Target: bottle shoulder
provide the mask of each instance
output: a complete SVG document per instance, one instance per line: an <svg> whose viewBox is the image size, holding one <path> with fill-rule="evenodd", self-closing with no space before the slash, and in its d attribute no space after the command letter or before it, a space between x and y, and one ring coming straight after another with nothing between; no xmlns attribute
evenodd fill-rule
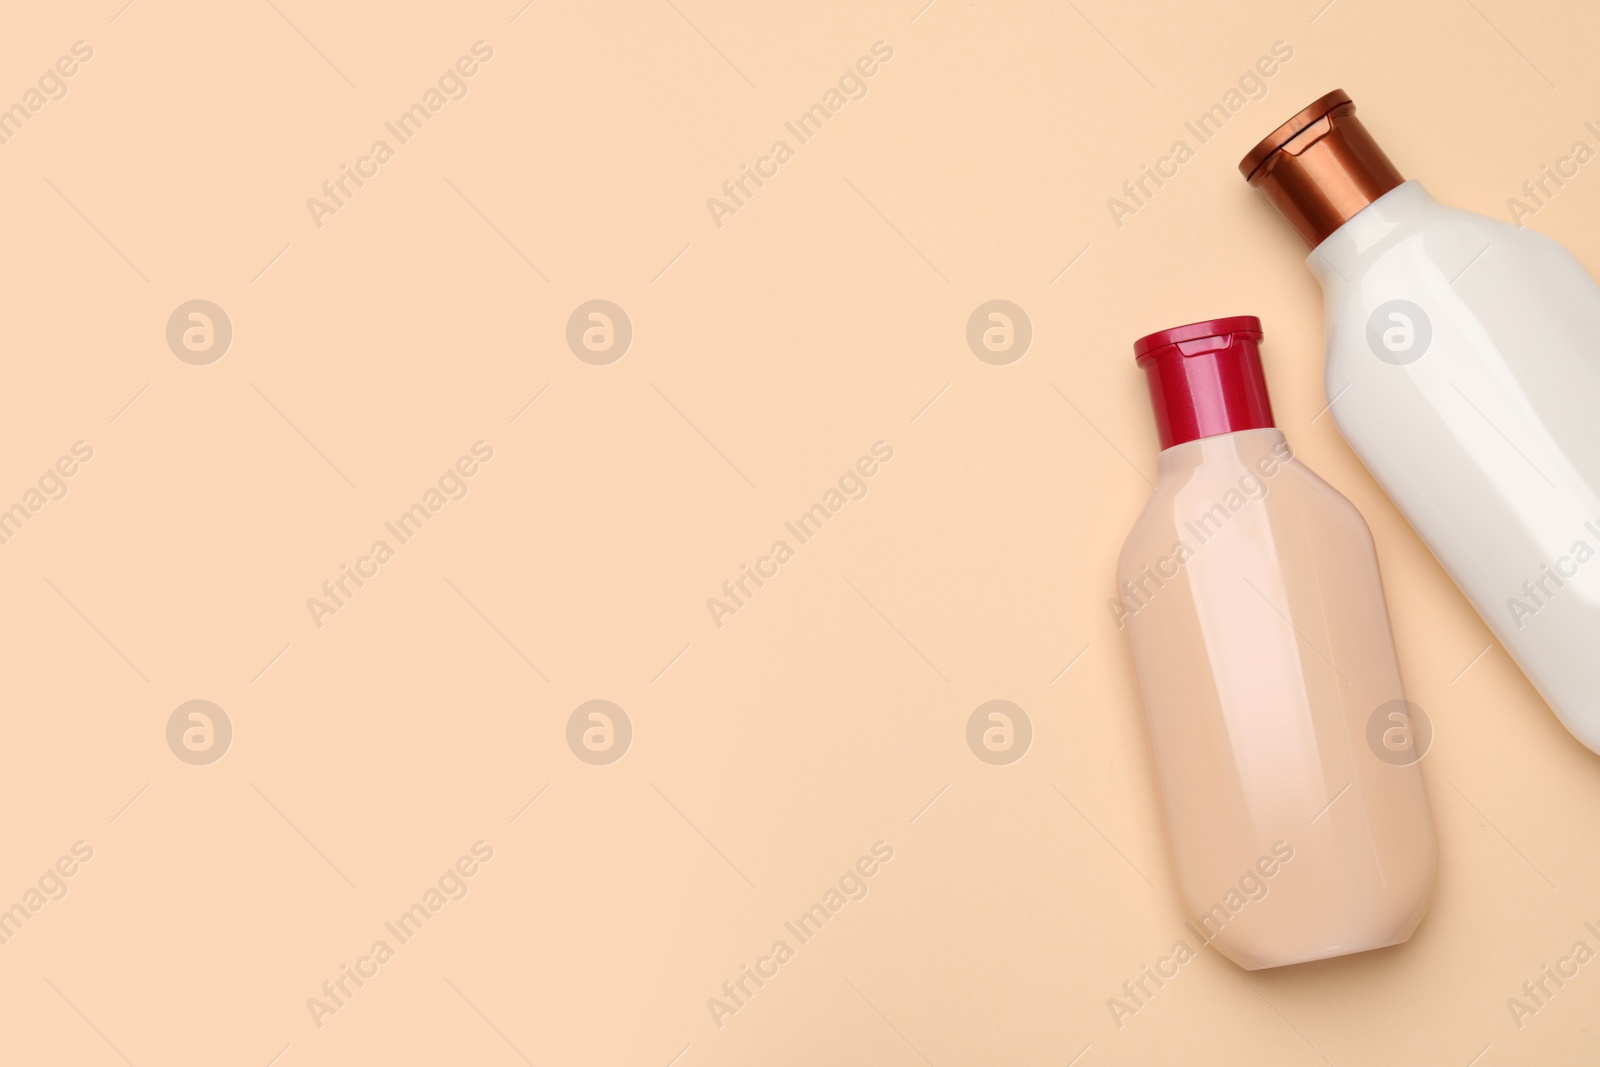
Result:
<svg viewBox="0 0 1600 1067"><path fill-rule="evenodd" d="M1275 430L1244 431L1262 436L1255 441L1219 443L1203 455L1177 458L1162 464L1153 491L1127 539L1118 565L1123 574L1136 569L1155 553L1164 552L1189 538L1197 527L1207 529L1224 522L1238 530L1253 526L1253 518L1265 521L1262 529L1274 526L1285 516L1293 516L1296 524L1306 523L1370 541L1370 532L1355 505L1296 457L1288 442ZM1247 517L1241 527L1234 517Z"/></svg>
<svg viewBox="0 0 1600 1067"><path fill-rule="evenodd" d="M1308 261L1323 283L1331 311L1354 305L1365 306L1377 295L1386 299L1412 293L1445 297L1469 303L1499 297L1501 285L1544 276L1587 277L1585 269L1558 240L1539 232L1465 210L1434 204L1425 211L1412 215L1363 240L1329 241L1314 251Z"/></svg>
<svg viewBox="0 0 1600 1067"><path fill-rule="evenodd" d="M1330 399L1354 380L1382 379L1390 393L1421 387L1419 381L1447 366L1459 371L1469 366L1488 367L1507 389L1511 379L1547 367L1588 379L1593 338L1600 329L1600 291L1585 268L1565 247L1549 236L1470 213L1442 208L1426 220L1409 220L1355 258L1338 263L1328 260L1319 271L1325 288L1328 341L1327 386ZM1342 427L1353 412L1349 411L1382 398L1342 397L1333 414Z"/></svg>

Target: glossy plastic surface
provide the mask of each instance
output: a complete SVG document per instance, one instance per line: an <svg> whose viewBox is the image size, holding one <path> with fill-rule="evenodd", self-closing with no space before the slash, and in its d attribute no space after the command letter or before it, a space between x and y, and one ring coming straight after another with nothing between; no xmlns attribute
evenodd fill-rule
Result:
<svg viewBox="0 0 1600 1067"><path fill-rule="evenodd" d="M1137 364L1145 371L1161 448L1212 435L1275 425L1257 347L1263 336L1260 321L1251 315L1198 322L1145 336L1134 344Z"/></svg>
<svg viewBox="0 0 1600 1067"><path fill-rule="evenodd" d="M1577 261L1558 244L1538 233L1440 206L1414 180L1394 189L1353 218L1315 249L1308 261L1325 288L1328 326L1327 390L1334 417L1349 443L1569 730L1588 747L1600 752L1600 435L1600 292Z"/></svg>
<svg viewBox="0 0 1600 1067"><path fill-rule="evenodd" d="M1155 491L1126 543L1119 566L1120 620L1129 629L1181 894L1195 931L1243 968L1271 967L1382 947L1407 940L1427 910L1436 872L1436 840L1416 756L1373 745L1369 733L1375 718L1388 730L1403 696L1372 539L1354 506L1295 459L1279 430L1267 428L1198 439L1161 452Z"/></svg>

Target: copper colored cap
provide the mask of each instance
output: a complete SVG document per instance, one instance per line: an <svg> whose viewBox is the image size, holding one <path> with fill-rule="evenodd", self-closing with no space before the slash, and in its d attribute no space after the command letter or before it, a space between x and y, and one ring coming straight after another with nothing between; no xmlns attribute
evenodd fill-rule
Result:
<svg viewBox="0 0 1600 1067"><path fill-rule="evenodd" d="M1282 213L1313 248L1365 207L1405 180L1355 115L1356 107L1344 91L1334 91L1317 100L1268 135L1239 163L1240 172Z"/></svg>

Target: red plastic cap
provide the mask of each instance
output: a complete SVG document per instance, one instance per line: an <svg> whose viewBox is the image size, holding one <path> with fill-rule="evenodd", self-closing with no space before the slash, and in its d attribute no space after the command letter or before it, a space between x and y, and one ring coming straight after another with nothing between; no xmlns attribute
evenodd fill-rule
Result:
<svg viewBox="0 0 1600 1067"><path fill-rule="evenodd" d="M1259 320L1253 316L1237 316L1191 324L1151 334L1135 342L1136 363L1145 370L1162 450L1204 437L1275 426L1257 347L1263 336Z"/></svg>

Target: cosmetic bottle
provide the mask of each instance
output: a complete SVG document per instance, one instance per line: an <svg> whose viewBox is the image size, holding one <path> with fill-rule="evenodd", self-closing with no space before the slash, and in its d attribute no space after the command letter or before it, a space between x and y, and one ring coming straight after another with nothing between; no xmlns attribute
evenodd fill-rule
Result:
<svg viewBox="0 0 1600 1067"><path fill-rule="evenodd" d="M1579 263L1555 241L1530 230L1440 205L1415 180L1406 181L1356 116L1349 96L1334 91L1303 110L1258 144L1240 164L1241 173L1285 216L1312 249L1308 263L1324 289L1327 345L1325 383L1332 416L1350 445L1569 731L1592 750L1600 751L1600 322L1600 291Z"/></svg>
<svg viewBox="0 0 1600 1067"><path fill-rule="evenodd" d="M1191 948L1204 940L1246 970L1268 968L1383 947L1409 939L1429 905L1436 872L1437 843L1420 770L1419 715L1404 699L1373 543L1364 519L1348 501L1300 462L1273 421L1257 347L1262 335L1258 319L1243 316L1187 325L1145 337L1134 348L1149 385L1161 445L1155 489L1123 548L1111 613L1129 635Z"/></svg>

